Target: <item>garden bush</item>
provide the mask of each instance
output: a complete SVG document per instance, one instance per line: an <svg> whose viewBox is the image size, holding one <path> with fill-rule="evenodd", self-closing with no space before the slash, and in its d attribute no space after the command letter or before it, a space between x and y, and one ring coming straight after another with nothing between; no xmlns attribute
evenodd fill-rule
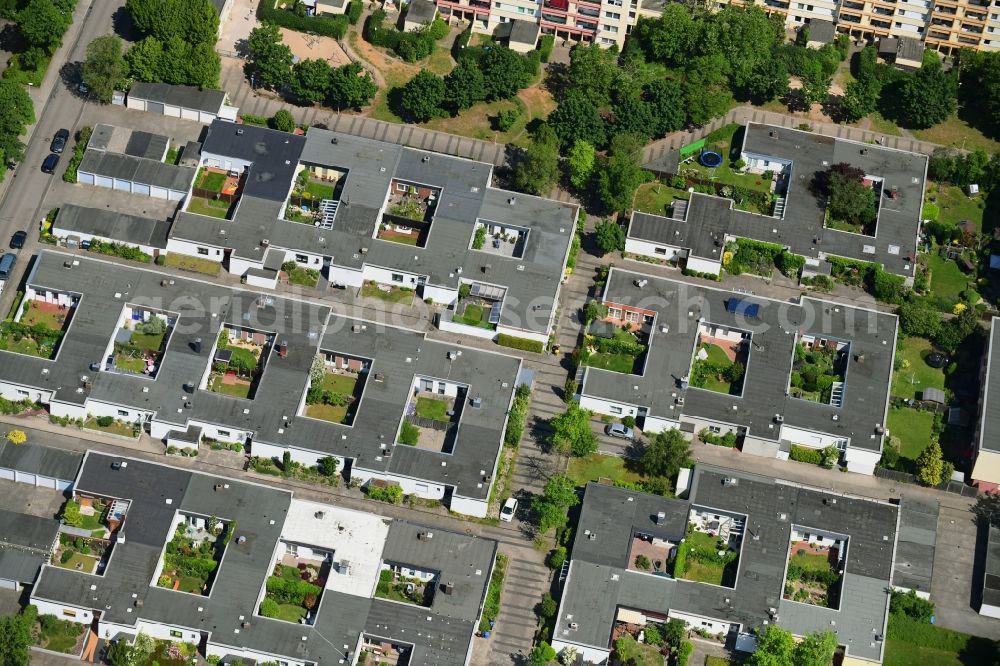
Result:
<svg viewBox="0 0 1000 666"><path fill-rule="evenodd" d="M744 272L748 272L766 276L770 275L775 266L777 257L784 252L784 248L779 245L741 238L735 241L727 248L727 252L733 252L733 256L725 265L726 271L734 275L738 275Z"/></svg>
<svg viewBox="0 0 1000 666"><path fill-rule="evenodd" d="M509 415L504 438L505 445L512 447L518 446L524 427L530 399L531 389L527 384L522 384L517 387Z"/></svg>
<svg viewBox="0 0 1000 666"><path fill-rule="evenodd" d="M673 576L676 580L682 578L686 568L686 564L687 556L690 550L690 545L685 542L679 545L676 552L673 569Z"/></svg>
<svg viewBox="0 0 1000 666"><path fill-rule="evenodd" d="M356 25L362 14L364 6L362 0L351 0L346 13L350 25Z"/></svg>
<svg viewBox="0 0 1000 666"><path fill-rule="evenodd" d="M499 345L519 350L540 353L544 350L544 344L540 341L533 340L505 334L499 334L496 341Z"/></svg>
<svg viewBox="0 0 1000 666"><path fill-rule="evenodd" d="M707 429L703 429L698 434L699 439L703 442L708 444L730 448L735 448L738 438L736 434L731 431L721 436L711 432Z"/></svg>
<svg viewBox="0 0 1000 666"><path fill-rule="evenodd" d="M89 251L143 263L149 263L153 260L150 255L144 252L137 247L117 242L108 242L96 239L90 241Z"/></svg>
<svg viewBox="0 0 1000 666"><path fill-rule="evenodd" d="M269 576L266 582L266 590L269 596L278 603L297 604L301 605L307 594L318 596L323 589L318 586L303 580L291 580L276 576Z"/></svg>
<svg viewBox="0 0 1000 666"><path fill-rule="evenodd" d="M97 425L103 428L106 428L112 426L114 422L114 417L106 415L104 416L100 416L95 419Z"/></svg>
<svg viewBox="0 0 1000 666"><path fill-rule="evenodd" d="M345 36L350 20L350 8L347 14L332 17L328 16L301 16L291 11L277 8L275 0L263 0L258 4L257 17L262 21L269 21L283 27L300 32L313 33L324 36L340 39ZM353 0L359 4L360 0Z"/></svg>
<svg viewBox="0 0 1000 666"><path fill-rule="evenodd" d="M365 489L368 497L374 500L386 502L392 504L397 504L401 501L403 494L402 488L397 485L386 486L382 487L368 484Z"/></svg>
<svg viewBox="0 0 1000 666"><path fill-rule="evenodd" d="M791 460L818 465L820 465L823 459L822 454L820 450L796 445L791 445L789 457Z"/></svg>
<svg viewBox="0 0 1000 666"><path fill-rule="evenodd" d="M264 617L273 618L278 617L280 611L279 604L271 598L266 598L260 603L259 614Z"/></svg>

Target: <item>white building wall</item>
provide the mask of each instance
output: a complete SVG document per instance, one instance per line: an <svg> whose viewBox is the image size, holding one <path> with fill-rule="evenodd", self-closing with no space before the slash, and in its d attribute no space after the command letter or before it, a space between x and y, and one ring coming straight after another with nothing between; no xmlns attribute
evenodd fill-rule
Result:
<svg viewBox="0 0 1000 666"><path fill-rule="evenodd" d="M132 641L137 633L135 628L131 626L108 622L99 621L98 628L98 636L105 639L110 639L116 636L123 636L127 641Z"/></svg>
<svg viewBox="0 0 1000 666"><path fill-rule="evenodd" d="M493 340L496 336L496 331L475 326L471 326L457 322L451 320L451 310L442 313L438 319L438 328L443 331L456 333L480 338L489 340Z"/></svg>
<svg viewBox="0 0 1000 666"><path fill-rule="evenodd" d="M731 432L739 434L737 426L716 421L686 415L682 415L681 422L693 425L695 435L705 428L716 427L720 429L719 435L724 435Z"/></svg>
<svg viewBox="0 0 1000 666"><path fill-rule="evenodd" d="M88 625L93 621L93 614L89 609L48 601L33 597L30 602L37 607L39 615L53 615L61 619Z"/></svg>
<svg viewBox="0 0 1000 666"><path fill-rule="evenodd" d="M449 506L450 510L459 513L466 515L483 518L487 516L488 508L488 502L485 500L471 498L461 497L453 495Z"/></svg>
<svg viewBox="0 0 1000 666"><path fill-rule="evenodd" d="M700 628L716 635L725 634L729 631L731 624L730 622L708 618L702 616L680 612L675 610L668 611L668 617L672 619L679 619L687 623L691 628L696 629Z"/></svg>
<svg viewBox="0 0 1000 666"><path fill-rule="evenodd" d="M687 258L686 269L704 273L719 274L721 270L721 261L717 261L690 256Z"/></svg>
<svg viewBox="0 0 1000 666"><path fill-rule="evenodd" d="M687 250L680 247L651 242L637 239L626 238L625 251L631 253L667 261L675 261L683 258L687 256Z"/></svg>
<svg viewBox="0 0 1000 666"><path fill-rule="evenodd" d="M418 279L422 275L405 271L400 269L391 269L373 266L369 265L365 265L363 271L363 280L371 280L382 284L416 289ZM393 281L392 276L394 274L403 275L402 282Z"/></svg>
<svg viewBox="0 0 1000 666"><path fill-rule="evenodd" d="M504 334L538 341L544 344L548 343L549 336L547 332L542 332L532 331L499 324L496 330L497 334Z"/></svg>
<svg viewBox="0 0 1000 666"><path fill-rule="evenodd" d="M72 418L70 419L86 418L87 414L86 406L71 404L52 400L49 404L49 410L51 415L61 418Z"/></svg>
<svg viewBox="0 0 1000 666"><path fill-rule="evenodd" d="M838 442L844 438L842 437L807 430L783 424L780 433L780 438L798 445L815 449L821 449L830 446L836 446Z"/></svg>
<svg viewBox="0 0 1000 666"><path fill-rule="evenodd" d="M194 420L190 420L190 424L196 426L201 427L203 436L213 439L230 442L241 443L245 442L252 434L252 433L236 428Z"/></svg>
<svg viewBox="0 0 1000 666"><path fill-rule="evenodd" d="M995 606L983 603L981 606L979 613L985 616L1000 619L1000 607Z"/></svg>
<svg viewBox="0 0 1000 666"><path fill-rule="evenodd" d="M156 639L193 644L197 645L200 639L199 632L178 626L172 626L140 620L136 624L137 633L144 633ZM175 636L171 635L171 631L180 632L181 636Z"/></svg>
<svg viewBox="0 0 1000 666"><path fill-rule="evenodd" d="M306 251L290 249L284 249L285 256L283 262L295 261L301 266L317 270L322 270L324 256L320 254L312 253ZM300 260L302 257L305 261Z"/></svg>
<svg viewBox="0 0 1000 666"><path fill-rule="evenodd" d="M184 240L171 238L167 244L167 252L175 252L180 254L202 258L221 263L224 257L224 253L221 247L206 245ZM203 248L209 250L207 255L198 253L198 248Z"/></svg>
<svg viewBox="0 0 1000 666"><path fill-rule="evenodd" d="M610 650L583 645L567 641L557 639L553 639L551 646L559 653L568 648L574 649L577 655L581 657L585 663L594 664L606 664L610 654Z"/></svg>
<svg viewBox="0 0 1000 666"><path fill-rule="evenodd" d="M627 416L636 416L638 409L635 405L630 405L625 403L612 401L607 399L594 397L583 395L580 400L580 406L596 413L618 417ZM614 408L622 410L620 411L612 411Z"/></svg>
<svg viewBox="0 0 1000 666"><path fill-rule="evenodd" d="M849 446L845 453L845 457L849 471L867 475L873 475L875 467L880 459L882 454L877 451L862 450Z"/></svg>
<svg viewBox="0 0 1000 666"><path fill-rule="evenodd" d="M774 458L778 457L780 445L778 441L762 439L763 438L745 437L742 449L743 452L748 454Z"/></svg>
<svg viewBox="0 0 1000 666"><path fill-rule="evenodd" d="M397 475L380 471L363 469L355 466L351 471L351 477L352 481L356 480L363 485L374 479L398 483L403 490L404 494L412 494L425 499L438 500L444 499L445 486L431 482Z"/></svg>
<svg viewBox="0 0 1000 666"><path fill-rule="evenodd" d="M263 269L263 260L259 261L252 260L237 256L234 254L230 256L229 265L229 271L231 274L243 276L250 268Z"/></svg>
<svg viewBox="0 0 1000 666"><path fill-rule="evenodd" d="M228 171L242 171L250 167L252 162L246 160L236 159L231 157L208 153L203 152L201 164L204 166L210 166L227 170Z"/></svg>
<svg viewBox="0 0 1000 666"><path fill-rule="evenodd" d="M450 306L457 300L458 290L451 288L426 284L423 289L423 296L425 299L430 298L434 303L443 305Z"/></svg>
<svg viewBox="0 0 1000 666"><path fill-rule="evenodd" d="M4 382L0 382L0 396L8 400L17 401L25 399L30 399L45 404L49 402L51 398L52 392L41 390L26 386Z"/></svg>
<svg viewBox="0 0 1000 666"><path fill-rule="evenodd" d="M331 284L341 285L349 287L361 287L364 279L362 271L347 268L339 266L331 265L328 269L328 279Z"/></svg>
<svg viewBox="0 0 1000 666"><path fill-rule="evenodd" d="M235 657L260 663L274 662L286 664L289 666L305 666L305 662L300 660L291 659L286 656L263 653L236 647L232 647L209 641L206 646L207 657L217 657L221 658L230 657ZM231 661L221 663L228 664L234 663Z"/></svg>
<svg viewBox="0 0 1000 666"><path fill-rule="evenodd" d="M268 443L262 442L253 442L251 446L252 455L263 457L281 459L286 450L290 452L293 461L309 466L314 466L318 464L319 460L325 457L332 457L338 460L338 470L344 470L344 457L292 447L283 447Z"/></svg>
<svg viewBox="0 0 1000 666"><path fill-rule="evenodd" d="M272 278L247 274L244 277L246 285L260 288L275 289L278 281L278 276L276 275Z"/></svg>
<svg viewBox="0 0 1000 666"><path fill-rule="evenodd" d="M654 434L673 429L679 429L680 425L680 421L648 416L644 418L643 431L646 434Z"/></svg>
<svg viewBox="0 0 1000 666"><path fill-rule="evenodd" d="M91 241L95 239L105 242L113 242L125 245L129 247L137 248L143 252L151 255L155 253L156 248L146 245L128 243L116 238L107 237L76 231L61 229L54 225L51 231L52 235L59 239L63 239L70 235L76 236L82 241Z"/></svg>
<svg viewBox="0 0 1000 666"><path fill-rule="evenodd" d="M96 400L88 400L86 404L86 412L94 417L105 416L110 416L128 423L142 422L152 413L141 410L125 406L121 406Z"/></svg>

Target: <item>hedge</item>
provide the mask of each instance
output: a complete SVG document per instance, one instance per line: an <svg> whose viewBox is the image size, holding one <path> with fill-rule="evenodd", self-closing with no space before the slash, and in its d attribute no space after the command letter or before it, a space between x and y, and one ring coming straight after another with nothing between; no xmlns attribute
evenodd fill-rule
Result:
<svg viewBox="0 0 1000 666"><path fill-rule="evenodd" d="M735 448L737 441L737 435L731 431L721 436L715 434L706 429L699 431L698 436L701 441L708 444L730 448Z"/></svg>
<svg viewBox="0 0 1000 666"><path fill-rule="evenodd" d="M823 457L820 450L796 445L791 445L791 450L789 456L791 460L818 465L821 464Z"/></svg>
<svg viewBox="0 0 1000 666"><path fill-rule="evenodd" d="M792 278L796 277L805 263L805 256L794 254L786 250L777 256L776 260L776 264L779 270L786 276Z"/></svg>
<svg viewBox="0 0 1000 666"><path fill-rule="evenodd" d="M531 390L528 385L524 384L517 387L509 415L503 443L510 447L517 447L523 432L530 400Z"/></svg>
<svg viewBox="0 0 1000 666"><path fill-rule="evenodd" d="M322 16L300 16L291 11L276 8L274 0L263 0L258 4L257 16L260 20L272 22L282 27L301 32L312 33L337 39L343 38L347 31L349 20L349 14L339 15L334 17Z"/></svg>
<svg viewBox="0 0 1000 666"><path fill-rule="evenodd" d="M497 342L499 345L519 350L540 353L544 351L544 344L543 342L500 333L497 337Z"/></svg>
<svg viewBox="0 0 1000 666"><path fill-rule="evenodd" d="M681 644L680 648L677 655L676 666L686 666L690 657L690 656L694 649L693 643L685 640Z"/></svg>
<svg viewBox="0 0 1000 666"><path fill-rule="evenodd" d="M646 351L646 347L638 342L616 338L612 338L592 337L589 342L601 353L610 354L620 354L638 356Z"/></svg>
<svg viewBox="0 0 1000 666"><path fill-rule="evenodd" d="M675 557L673 571L673 576L676 580L682 578L685 571L687 555L690 548L688 543L684 542L679 545Z"/></svg>
<svg viewBox="0 0 1000 666"><path fill-rule="evenodd" d="M317 596L322 592L322 588L318 586L303 580L295 581L272 575L267 578L266 583L266 590L269 595L279 603L297 604L301 604L308 593Z"/></svg>
<svg viewBox="0 0 1000 666"><path fill-rule="evenodd" d="M542 35L539 46L539 50L542 63L548 63L552 53L555 39L554 35Z"/></svg>
<svg viewBox="0 0 1000 666"><path fill-rule="evenodd" d="M77 183L77 170L84 156L86 148L92 133L92 128L88 126L84 126L77 132L73 155L63 175L64 182L73 183Z"/></svg>
<svg viewBox="0 0 1000 666"><path fill-rule="evenodd" d="M152 257L135 246L114 242L107 242L96 239L91 239L89 247L89 251L143 263L151 263Z"/></svg>
<svg viewBox="0 0 1000 666"><path fill-rule="evenodd" d="M401 501L403 494L402 488L398 485L394 485L382 487L369 484L366 487L366 493L369 499L386 502L392 504L397 504Z"/></svg>
<svg viewBox="0 0 1000 666"><path fill-rule="evenodd" d="M350 25L356 25L362 14L364 6L362 0L351 0L346 13Z"/></svg>
<svg viewBox="0 0 1000 666"><path fill-rule="evenodd" d="M500 600L507 567L508 557L503 554L497 554L496 562L492 573L483 607L479 628L481 632L490 630L492 622L496 619L500 609Z"/></svg>

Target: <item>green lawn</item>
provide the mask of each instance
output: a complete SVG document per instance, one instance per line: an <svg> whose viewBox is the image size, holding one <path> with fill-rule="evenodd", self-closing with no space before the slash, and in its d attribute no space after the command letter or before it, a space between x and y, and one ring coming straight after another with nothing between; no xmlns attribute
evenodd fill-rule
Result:
<svg viewBox="0 0 1000 666"><path fill-rule="evenodd" d="M718 367L727 367L732 363L724 350L716 344L707 343L700 346L709 355L703 360L695 358L692 367L692 376L697 375L700 379L698 384L692 384L700 388L726 394L731 394L733 385L718 375L710 373L700 373L696 371L699 365L708 364Z"/></svg>
<svg viewBox="0 0 1000 666"><path fill-rule="evenodd" d="M945 383L945 377L943 369L932 368L925 362L924 357L933 350L930 342L922 338L910 337L903 340L902 349L896 353L905 361L906 367L895 371L893 376L892 395L898 397L909 399L914 398L926 388L933 388L944 389Z"/></svg>
<svg viewBox="0 0 1000 666"><path fill-rule="evenodd" d="M306 185L305 190L313 200L317 200L332 199L334 195L335 190L334 186L325 183L309 180Z"/></svg>
<svg viewBox="0 0 1000 666"><path fill-rule="evenodd" d="M894 616L890 616L884 659L884 666L912 666L916 664L925 664L929 666L983 666L1000 663L1000 647L994 641L947 629L905 617Z"/></svg>
<svg viewBox="0 0 1000 666"><path fill-rule="evenodd" d="M73 556L65 563L57 562L56 565L62 568L81 571L85 573L93 573L97 565L99 560L93 556L80 554L79 552L74 552ZM78 570L77 567L78 564L82 565Z"/></svg>
<svg viewBox="0 0 1000 666"><path fill-rule="evenodd" d="M418 397L416 404L416 414L420 417L437 421L445 422L449 422L450 418L447 414L450 405L445 401L439 399L424 397Z"/></svg>
<svg viewBox="0 0 1000 666"><path fill-rule="evenodd" d="M146 363L144 359L129 356L122 352L115 353L114 361L115 365L118 369L135 373L143 373L146 368Z"/></svg>
<svg viewBox="0 0 1000 666"><path fill-rule="evenodd" d="M360 295L363 297L372 297L394 303L398 303L408 305L412 304L414 296L414 290L392 286L389 291L383 291L375 282L365 282L361 289Z"/></svg>
<svg viewBox="0 0 1000 666"><path fill-rule="evenodd" d="M188 212L198 214L224 219L228 218L229 210L232 205L227 202L223 201L192 196L189 201L187 209Z"/></svg>
<svg viewBox="0 0 1000 666"><path fill-rule="evenodd" d="M725 658L708 655L706 655L704 666L734 666L736 662L733 662Z"/></svg>
<svg viewBox="0 0 1000 666"><path fill-rule="evenodd" d="M826 555L812 554L807 552L802 554L794 553L791 558L791 562L802 569L808 571L828 571L832 569L829 559Z"/></svg>
<svg viewBox="0 0 1000 666"><path fill-rule="evenodd" d="M625 354L593 353L587 357L586 364L589 366L626 374L632 374L635 366L636 360L632 355Z"/></svg>
<svg viewBox="0 0 1000 666"><path fill-rule="evenodd" d="M52 330L57 331L62 330L66 319L66 312L43 311L35 307L31 307L25 310L19 322L27 326L32 326L41 324Z"/></svg>
<svg viewBox="0 0 1000 666"><path fill-rule="evenodd" d="M669 214L669 206L674 199L680 199L687 200L691 195L685 190L674 188L659 182L654 182L641 185L636 192L633 202L633 210L664 216Z"/></svg>
<svg viewBox="0 0 1000 666"><path fill-rule="evenodd" d="M180 584L178 588L178 591L186 592L200 595L204 594L204 590L203 590L206 580L202 578L193 576L179 576Z"/></svg>
<svg viewBox="0 0 1000 666"><path fill-rule="evenodd" d="M1000 152L1000 142L987 137L982 132L965 121L958 118L957 113L947 120L924 130L912 130L911 132L918 140L970 150L982 149L988 153Z"/></svg>
<svg viewBox="0 0 1000 666"><path fill-rule="evenodd" d="M928 255L928 266L932 272L931 279L931 290L934 295L940 298L957 301L961 299L959 294L967 288L971 276L963 272L954 260L944 258L935 252Z"/></svg>
<svg viewBox="0 0 1000 666"><path fill-rule="evenodd" d="M305 414L307 417L320 419L336 423L341 423L345 420L347 412L347 406L330 405L321 403L306 406Z"/></svg>
<svg viewBox="0 0 1000 666"><path fill-rule="evenodd" d="M0 347L8 351L34 356L49 357L52 355L40 353L39 347L37 343L33 338L28 337L24 337L20 340L16 341L11 337L6 340L6 344Z"/></svg>
<svg viewBox="0 0 1000 666"><path fill-rule="evenodd" d="M341 374L326 372L320 382L320 386L325 390L341 394L347 396L353 395L358 379L357 375L349 374Z"/></svg>
<svg viewBox="0 0 1000 666"><path fill-rule="evenodd" d="M897 125L892 121L883 117L880 113L876 111L869 116L871 131L887 135L896 136L901 136L902 133Z"/></svg>
<svg viewBox="0 0 1000 666"><path fill-rule="evenodd" d="M277 618L278 619L298 624L302 618L304 618L307 612L305 608L300 605L292 604L279 604L279 610Z"/></svg>
<svg viewBox="0 0 1000 666"><path fill-rule="evenodd" d="M214 392L226 395L243 398L248 398L251 386L248 384L239 383L233 384L225 384L222 380L223 375L219 374L214 377L209 384L208 390Z"/></svg>
<svg viewBox="0 0 1000 666"><path fill-rule="evenodd" d="M221 192L226 180L226 174L214 171L202 170L198 177L197 187L201 189L210 190L216 192Z"/></svg>
<svg viewBox="0 0 1000 666"><path fill-rule="evenodd" d="M708 362L714 364L726 364L730 363L729 357L723 349L717 345L707 343L702 345L702 348L706 350Z"/></svg>
<svg viewBox="0 0 1000 666"><path fill-rule="evenodd" d="M911 666L922 664L937 666L969 666L959 658L957 654L946 650L917 646L904 641L889 639L886 644L883 666Z"/></svg>
<svg viewBox="0 0 1000 666"><path fill-rule="evenodd" d="M110 426L104 427L98 425L96 419L91 417L84 421L84 428L111 434L123 436L135 439L134 428L131 423L126 423L116 420Z"/></svg>
<svg viewBox="0 0 1000 666"><path fill-rule="evenodd" d="M690 550L686 558L686 567L683 575L684 579L708 583L718 585L722 585L726 575L726 569L729 562L735 561L736 553L727 553L725 557L726 561L722 561L717 555L719 548L719 539L706 533L690 529L685 538Z"/></svg>
<svg viewBox="0 0 1000 666"><path fill-rule="evenodd" d="M453 321L470 326L478 327L493 330L494 326L488 322L490 310L484 306L472 303L467 303L462 315L454 315Z"/></svg>
<svg viewBox="0 0 1000 666"><path fill-rule="evenodd" d="M132 332L130 339L132 345L140 349L147 350L155 352L161 349L166 334L164 333L153 335L149 335L137 332Z"/></svg>
<svg viewBox="0 0 1000 666"><path fill-rule="evenodd" d="M318 283L320 274L317 270L298 266L287 272L289 283L312 288L316 287Z"/></svg>
<svg viewBox="0 0 1000 666"><path fill-rule="evenodd" d="M38 634L35 644L39 647L56 652L65 653L71 653L76 645L79 638L87 629L87 625L57 618L51 615L47 616L40 616L38 626ZM42 617L48 618L42 621Z"/></svg>
<svg viewBox="0 0 1000 666"><path fill-rule="evenodd" d="M950 225L956 225L965 219L974 222L981 231L984 212L983 207L985 199L982 195L974 198L969 198L960 187L935 183L928 183L928 189L925 203L929 203L931 198L935 198L934 204L938 207L938 221Z"/></svg>
<svg viewBox="0 0 1000 666"><path fill-rule="evenodd" d="M931 433L933 422L933 413L906 408L894 408L889 411L887 425L892 436L898 437L901 443L900 455L904 458L915 460L923 449L930 443Z"/></svg>
<svg viewBox="0 0 1000 666"><path fill-rule="evenodd" d="M624 459L616 456L608 456L595 453L585 457L571 457L566 474L579 486L585 486L588 482L603 478L632 483L638 482L642 479L641 475L630 471L625 468Z"/></svg>
<svg viewBox="0 0 1000 666"><path fill-rule="evenodd" d="M195 257L173 253L166 255L165 261L165 265L183 270L211 275L218 275L221 269L221 263Z"/></svg>

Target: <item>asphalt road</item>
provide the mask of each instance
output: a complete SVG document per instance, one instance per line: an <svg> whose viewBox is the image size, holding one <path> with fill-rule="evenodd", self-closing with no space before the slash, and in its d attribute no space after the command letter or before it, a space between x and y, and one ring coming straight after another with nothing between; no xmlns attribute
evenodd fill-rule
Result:
<svg viewBox="0 0 1000 666"><path fill-rule="evenodd" d="M64 45L56 53L41 89L42 95L51 87L51 92L46 96L33 95L37 122L27 146L25 158L14 171L7 174L6 190L0 203L0 244L9 253L9 241L15 230L28 230L28 240L24 248L18 251L19 260L9 285L19 284L29 258L37 251L37 224L44 215L42 208L43 201L54 181L60 178L72 154L73 139L69 141L54 175L45 174L40 169L41 163L49 153L49 145L54 134L61 128L69 129L72 137L77 128L87 100L76 91L77 79L68 75L84 58L87 44L95 38L113 31L113 14L125 4L120 0L93 0L89 3L81 2L74 15L74 23L68 31ZM0 312L6 313L13 299L14 288L5 288L0 298Z"/></svg>

